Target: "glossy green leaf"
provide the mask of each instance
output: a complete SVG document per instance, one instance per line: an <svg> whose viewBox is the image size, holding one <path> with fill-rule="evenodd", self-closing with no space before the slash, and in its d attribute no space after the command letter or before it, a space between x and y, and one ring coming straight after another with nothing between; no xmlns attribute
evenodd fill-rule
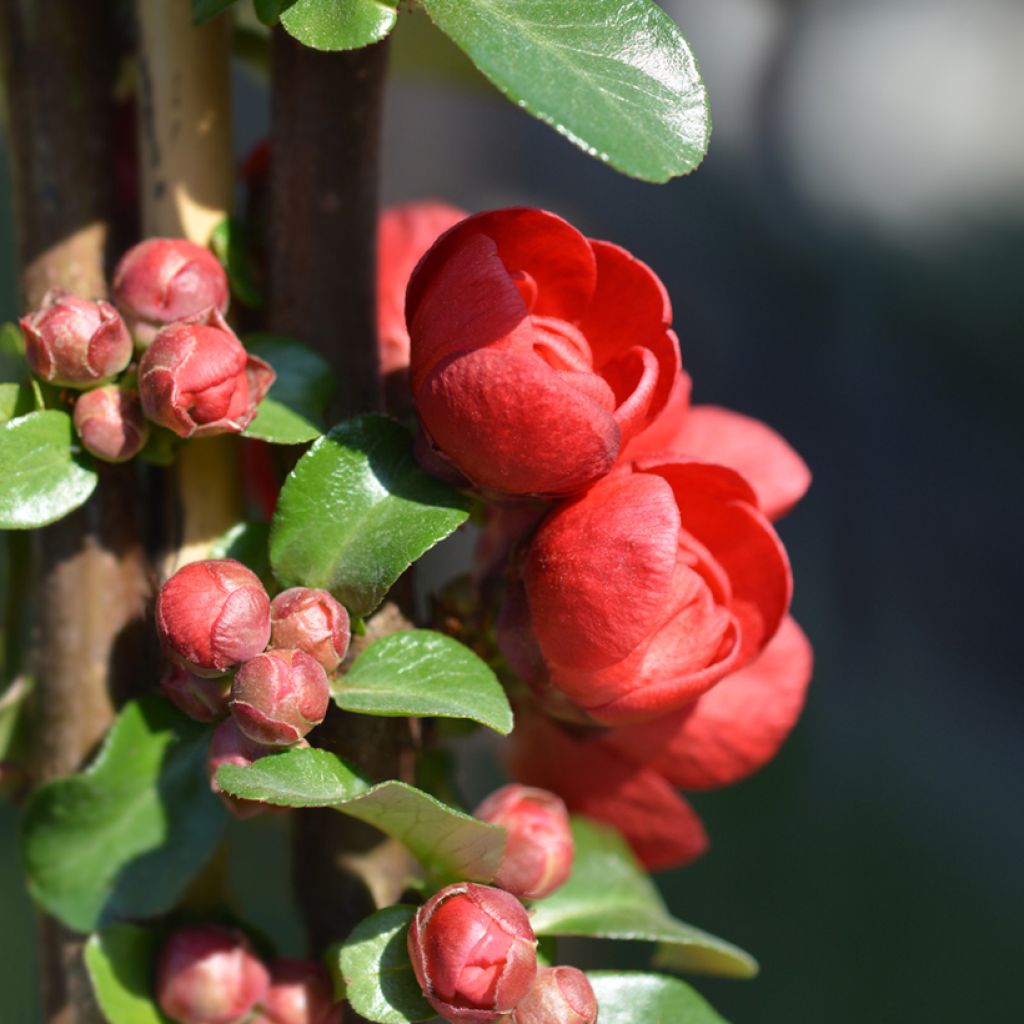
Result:
<svg viewBox="0 0 1024 1024"><path fill-rule="evenodd" d="M0 383L0 426L12 419L26 415L34 410L35 404L31 388L24 384L8 383Z"/></svg>
<svg viewBox="0 0 1024 1024"><path fill-rule="evenodd" d="M337 969L344 981L346 997L359 1016L377 1024L407 1024L435 1019L436 1014L424 998L412 968L407 949L407 931L415 912L415 907L396 905L377 912L358 924L339 951Z"/></svg>
<svg viewBox="0 0 1024 1024"><path fill-rule="evenodd" d="M227 792L242 798L291 807L331 807L366 822L403 843L424 866L439 876L484 881L493 879L505 845L505 830L470 816L405 783L390 780L370 787L346 764L327 750L297 749L258 760L248 767L225 765L218 770L217 781Z"/></svg>
<svg viewBox="0 0 1024 1024"><path fill-rule="evenodd" d="M458 718L471 719L506 735L513 729L513 715L504 691L490 667L466 646L445 635L427 630L413 630L393 634L374 643L359 656L345 675L337 679L333 688L333 701L346 710L377 715Z"/></svg>
<svg viewBox="0 0 1024 1024"><path fill-rule="evenodd" d="M357 49L381 40L389 34L397 20L397 0L306 0L296 0L281 11L280 22L289 34L305 45L319 50L334 51Z"/></svg>
<svg viewBox="0 0 1024 1024"><path fill-rule="evenodd" d="M422 5L439 28L452 38L503 93L581 148L624 173L657 183L694 170L706 153L711 126L707 98L691 49L670 17L651 0L589 0L568 4L561 0L422 0Z"/></svg>
<svg viewBox="0 0 1024 1024"><path fill-rule="evenodd" d="M277 375L269 394L259 405L256 417L245 431L245 435L280 444L302 444L318 438L325 430L324 414L335 390L334 378L328 362L312 349L291 338L268 334L252 334L244 340L249 351L270 363Z"/></svg>
<svg viewBox="0 0 1024 1024"><path fill-rule="evenodd" d="M128 703L122 710L95 762L81 773L46 784L35 791L25 809L22 841L30 891L42 906L74 930L89 931L111 917L143 918L167 911L215 849L225 824L225 810L209 786L206 768L209 729L182 716L168 701L154 697Z"/></svg>
<svg viewBox="0 0 1024 1024"><path fill-rule="evenodd" d="M317 440L297 464L283 486L271 530L270 555L275 574L285 586L301 585L328 589L356 616L367 616L381 602L391 586L412 562L462 524L468 518L469 502L461 493L421 471L413 455L412 435L395 421L372 415L345 421Z"/></svg>
<svg viewBox="0 0 1024 1024"><path fill-rule="evenodd" d="M264 304L264 296L258 283L250 234L245 224L237 218L229 216L223 219L213 230L210 237L210 247L226 272L231 293L245 307L258 308Z"/></svg>
<svg viewBox="0 0 1024 1024"><path fill-rule="evenodd" d="M59 519L84 503L92 493L97 483L96 473L81 461L82 456L68 414L62 411L50 410L31 413L11 420L0 427L0 466L4 467L0 479L0 529L22 529L42 526Z"/></svg>
<svg viewBox="0 0 1024 1024"><path fill-rule="evenodd" d="M259 522L245 521L237 523L216 540L210 549L209 556L213 558L229 558L237 560L252 570L266 583L270 581L271 576L268 553L269 533L269 524Z"/></svg>
<svg viewBox="0 0 1024 1024"><path fill-rule="evenodd" d="M620 835L611 828L580 818L573 818L575 853L573 871L568 882L547 898L535 902L530 914L537 935L565 935L659 942L659 965L674 969L746 978L757 974L757 962L741 949L672 917L649 876L644 872Z"/></svg>
<svg viewBox="0 0 1024 1024"><path fill-rule="evenodd" d="M600 1024L727 1024L692 987L678 979L662 975L637 972L594 971L587 974L597 999Z"/></svg>
<svg viewBox="0 0 1024 1024"><path fill-rule="evenodd" d="M171 1024L170 1019L159 1010L153 998L153 979L157 954L156 935L152 930L129 924L113 924L90 937L85 947L85 965L99 1006L109 1024Z"/></svg>
<svg viewBox="0 0 1024 1024"><path fill-rule="evenodd" d="M198 26L212 19L233 5L236 0L192 0L192 24Z"/></svg>

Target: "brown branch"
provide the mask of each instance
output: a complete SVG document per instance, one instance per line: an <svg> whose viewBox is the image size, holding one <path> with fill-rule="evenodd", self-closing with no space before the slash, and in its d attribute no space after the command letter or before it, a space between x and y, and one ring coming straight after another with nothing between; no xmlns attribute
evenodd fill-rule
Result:
<svg viewBox="0 0 1024 1024"><path fill-rule="evenodd" d="M387 43L345 53L327 54L305 48L277 28L273 42L270 253L271 326L275 331L296 336L321 352L333 366L338 389L335 413L340 418L379 408L380 392L376 326L376 239L378 208L379 138L387 60ZM343 937L375 906L395 901L408 869L407 855L375 830L330 811L308 811L295 814L295 884L314 952ZM409 721L348 714L333 708L317 740L355 764L372 778L411 777L414 736ZM371 621L371 629L383 636L407 622L391 603Z"/></svg>
<svg viewBox="0 0 1024 1024"><path fill-rule="evenodd" d="M113 205L113 79L118 63L118 41L112 6L104 0L80 0L72 4L41 4L23 0L6 0L0 8L0 46L7 103L23 306L36 306L49 286L60 285L88 297L105 295L106 248ZM34 632L31 656L34 677L31 765L35 781L45 781L76 770L108 727L118 695L137 683L145 665L143 615L149 589L147 567L139 540L138 501L132 469L104 466L95 496L73 515L34 534ZM56 922L43 917L38 934L44 1013L52 1024L100 1021L81 962L81 942Z"/></svg>

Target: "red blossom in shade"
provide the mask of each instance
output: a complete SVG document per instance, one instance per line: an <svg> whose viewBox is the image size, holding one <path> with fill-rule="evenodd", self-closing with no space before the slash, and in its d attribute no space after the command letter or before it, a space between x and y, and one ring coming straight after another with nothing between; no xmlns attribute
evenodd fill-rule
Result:
<svg viewBox="0 0 1024 1024"><path fill-rule="evenodd" d="M670 328L671 308L665 289L654 273L624 250L609 243L588 240L564 220L546 211L518 208L470 216L441 237L417 266L408 287L406 313L411 339L411 383L420 421L436 452L474 484L493 493L558 496L577 492L610 471L625 444L654 420L666 404L680 365L678 342Z"/></svg>
<svg viewBox="0 0 1024 1024"><path fill-rule="evenodd" d="M229 683L226 678L211 678L199 676L188 670L177 665L171 665L160 680L160 691L185 714L196 721L210 723L218 721L227 715Z"/></svg>
<svg viewBox="0 0 1024 1024"><path fill-rule="evenodd" d="M489 1024L511 1011L527 993L536 975L536 940L525 911L515 897L497 888L462 882L440 890L418 910L408 932L408 948L415 975L428 1002L444 1019L461 1024Z"/></svg>
<svg viewBox="0 0 1024 1024"><path fill-rule="evenodd" d="M262 1019L269 1024L342 1024L342 1006L334 1001L331 980L327 971L321 964L302 960L279 958L270 963L271 986L262 1002Z"/></svg>
<svg viewBox="0 0 1024 1024"><path fill-rule="evenodd" d="M418 262L440 235L468 215L458 208L436 201L417 201L384 210L379 221L378 244L377 309L380 370L387 387L392 390L392 380L407 377L410 355L410 341L405 319L405 296L409 279Z"/></svg>
<svg viewBox="0 0 1024 1024"><path fill-rule="evenodd" d="M159 330L167 324L194 317L212 307L222 313L228 312L229 288L225 272L211 251L181 238L150 238L136 245L123 256L114 273L112 289L114 301L124 316L137 342L144 346L151 343Z"/></svg>
<svg viewBox="0 0 1024 1024"><path fill-rule="evenodd" d="M284 812L284 808L271 806L255 800L249 800L233 796L223 791L215 778L219 767L226 764L247 767L261 758L275 752L276 748L269 747L255 742L242 732L233 718L229 717L218 725L212 734L207 761L207 769L212 791L217 794L231 814L242 821L267 811ZM302 745L308 746L304 740Z"/></svg>
<svg viewBox="0 0 1024 1024"><path fill-rule="evenodd" d="M666 453L685 456L726 466L739 472L750 484L757 495L759 507L770 520L776 520L787 514L805 494L811 482L811 474L805 462L779 434L762 422L734 411L711 405L690 406L691 381L684 371L678 379L667 406L655 422L629 444L623 456L625 460Z"/></svg>
<svg viewBox="0 0 1024 1024"><path fill-rule="evenodd" d="M139 361L139 388L144 412L149 419L186 438L241 432L254 418L259 403L266 395L275 379L275 372L265 361L247 352L217 310L211 310L198 319L176 323L162 329Z"/></svg>
<svg viewBox="0 0 1024 1024"><path fill-rule="evenodd" d="M50 383L71 388L87 388L117 375L128 365L133 351L130 335L118 311L107 302L82 299L62 289L54 288L47 292L40 307L19 321L26 343L26 359L34 375Z"/></svg>
<svg viewBox="0 0 1024 1024"><path fill-rule="evenodd" d="M149 436L149 425L143 416L137 392L113 384L85 392L77 398L73 412L73 423L85 449L102 460L115 463L127 461L141 450Z"/></svg>
<svg viewBox="0 0 1024 1024"><path fill-rule="evenodd" d="M577 968L566 966L540 968L535 982L528 994L517 1006L510 1020L510 1024L595 1024L598 1020L598 1005L591 985L585 974Z"/></svg>
<svg viewBox="0 0 1024 1024"><path fill-rule="evenodd" d="M508 660L530 686L553 705L566 702L600 723L617 724L654 718L680 708L753 659L774 635L791 601L792 577L786 553L772 526L759 510L751 487L731 469L681 458L649 457L615 471L578 498L557 507L535 533L521 565L521 589L511 586L499 626L499 642Z"/></svg>

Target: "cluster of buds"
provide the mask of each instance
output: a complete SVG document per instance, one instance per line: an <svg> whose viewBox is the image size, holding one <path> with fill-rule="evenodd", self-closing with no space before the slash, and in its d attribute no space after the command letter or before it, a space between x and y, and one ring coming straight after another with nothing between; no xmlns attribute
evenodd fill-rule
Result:
<svg viewBox="0 0 1024 1024"><path fill-rule="evenodd" d="M161 644L171 664L162 681L162 691L186 714L199 721L212 723L225 719L213 733L209 761L212 786L219 792L213 778L219 765L227 763L246 765L276 750L305 743L305 736L325 718L330 696L328 672L337 668L347 650L350 637L348 612L329 594L321 590L294 587L271 600L256 574L233 559L213 559L187 564L164 583L156 602L156 622ZM258 812L263 806L222 795L229 809L242 818Z"/></svg>
<svg viewBox="0 0 1024 1024"><path fill-rule="evenodd" d="M47 293L40 307L21 319L29 367L42 381L81 393L74 402L73 421L84 448L103 461L124 462L138 453L147 442L152 421L185 438L244 431L275 379L271 366L247 352L224 319L230 297L225 272L210 251L182 239L153 239L140 243L126 253L115 271L111 303L84 299L57 288Z"/></svg>
<svg viewBox="0 0 1024 1024"><path fill-rule="evenodd" d="M312 962L288 959L275 959L265 965L242 934L236 930L217 926L200 926L180 929L172 934L161 949L156 974L156 996L160 1010L178 1024L341 1024L342 1008L334 999L329 975L321 965Z"/></svg>

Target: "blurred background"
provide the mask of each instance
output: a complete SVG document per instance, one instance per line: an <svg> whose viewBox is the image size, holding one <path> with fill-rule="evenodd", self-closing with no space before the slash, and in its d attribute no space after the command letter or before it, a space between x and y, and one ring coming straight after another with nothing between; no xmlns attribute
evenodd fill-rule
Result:
<svg viewBox="0 0 1024 1024"><path fill-rule="evenodd" d="M806 714L777 761L744 785L694 799L709 828L713 851L693 867L658 878L675 914L752 950L763 966L755 982L694 981L732 1024L1024 1021L1018 962L1024 950L1023 680L1016 648L1024 609L1024 546L1019 539L1024 456L1024 4L1004 0L664 0L696 51L709 89L715 126L710 155L696 174L660 187L629 180L590 159L498 96L417 13L401 18L394 40L384 157L386 201L436 196L471 210L520 203L550 207L593 236L615 240L652 265L670 288L685 362L695 381L695 400L727 405L772 423L802 452L816 476L810 495L780 528L796 569L795 613L815 644L817 663ZM0 804L0 1022L30 1024L34 1019L29 912L18 872L13 811ZM266 841L233 848L252 919L293 947L299 940L287 905L251 899L285 855L278 824L252 824ZM266 82L249 62L235 71L236 146L240 156L268 131ZM0 214L0 314L16 314L9 193L4 162ZM567 955L596 966L642 966L637 950L580 945ZM481 796L491 780L467 771L466 800Z"/></svg>

